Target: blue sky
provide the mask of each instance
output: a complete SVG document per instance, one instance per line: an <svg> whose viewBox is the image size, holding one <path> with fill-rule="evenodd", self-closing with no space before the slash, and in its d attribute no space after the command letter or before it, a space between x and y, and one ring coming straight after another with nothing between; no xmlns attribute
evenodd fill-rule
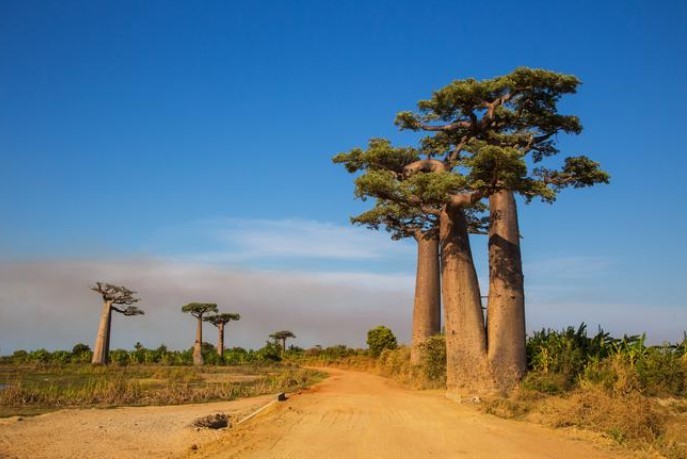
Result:
<svg viewBox="0 0 687 459"><path fill-rule="evenodd" d="M145 332L150 345L186 343L165 331L189 325L177 313L183 299L223 299L226 308L257 319L238 336L246 346L257 346L275 328L293 328L304 346L333 339L362 347L365 331L380 322L391 324L403 340L408 338L414 256L412 244L388 242L386 236L348 227L348 218L368 205L353 200L351 176L331 163L332 155L366 143L370 137L387 137L398 143L413 143L414 136L397 131L392 118L454 79L494 77L524 65L575 74L584 82L578 94L563 101L562 110L579 115L586 129L580 137L560 137L563 155L587 154L600 162L612 175L612 185L564 192L553 206L536 203L520 207L530 328L585 323L623 333L647 332L656 340L679 340L687 326L687 301L684 296L687 223L685 180L687 165L684 142L687 63L687 4L681 1L537 2L326 2L0 1L0 324L0 352L19 347L64 347L94 338L98 299L84 287L95 281L128 282L149 304L150 314L115 333L113 344L130 347ZM80 317L60 335L43 334L45 343L28 342L29 319L63 320L71 307ZM307 325L295 319L325 314L333 323L356 310L362 319L335 335L315 317ZM484 240L476 238L473 249L484 281ZM297 273L299 289L278 288ZM250 273L260 282L249 285L234 279ZM240 294L223 288L235 281ZM363 279L377 279L381 288Z"/></svg>

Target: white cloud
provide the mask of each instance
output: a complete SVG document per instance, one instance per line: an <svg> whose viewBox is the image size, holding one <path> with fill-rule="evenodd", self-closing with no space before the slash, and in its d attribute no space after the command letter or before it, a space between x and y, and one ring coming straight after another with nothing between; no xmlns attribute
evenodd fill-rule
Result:
<svg viewBox="0 0 687 459"><path fill-rule="evenodd" d="M367 260L406 256L413 253L410 245L390 240L389 235L383 231L371 231L364 228L350 226L342 226L309 220L296 219L274 220L225 218L200 221L160 230L148 248L157 251L161 250L178 259L190 260L200 262L225 262L234 263L255 260L294 259ZM178 250L186 245L186 250Z"/></svg>
<svg viewBox="0 0 687 459"><path fill-rule="evenodd" d="M140 293L145 316L128 318L116 315L111 346L131 348L137 340L150 347L164 343L175 349L190 347L195 329L191 318L179 312L182 305L191 301L215 301L223 312L240 312L242 320L228 328L227 345L259 348L274 330L291 329L298 337L293 343L301 346L342 344L363 347L367 330L381 324L391 327L403 343L409 341L414 283L414 244L398 244L381 232L304 220L257 220L215 219L166 229L157 233L146 249L150 256L133 256L126 260L80 261L46 260L0 263L0 354L20 348L68 348L81 341L92 345L99 319L100 299L87 288L96 281L124 284ZM544 327L559 328L586 322L592 332L597 324L616 334L648 332L651 341L680 340L687 315L683 307L618 304L618 300L600 297L600 286L612 271L613 263L597 257L577 256L536 260L525 265L528 331ZM214 341L214 327L206 327L206 340ZM480 277L483 293L487 293L487 278ZM317 260L313 265L302 260Z"/></svg>

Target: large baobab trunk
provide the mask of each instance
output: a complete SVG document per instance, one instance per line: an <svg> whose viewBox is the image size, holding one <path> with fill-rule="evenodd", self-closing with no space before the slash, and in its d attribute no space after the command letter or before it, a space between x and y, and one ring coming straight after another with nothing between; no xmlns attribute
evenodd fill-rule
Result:
<svg viewBox="0 0 687 459"><path fill-rule="evenodd" d="M499 389L508 390L524 376L526 368L524 289L517 210L514 194L508 191L500 191L490 197L489 263L490 267L489 273L490 281L487 316L488 326L489 363Z"/></svg>
<svg viewBox="0 0 687 459"><path fill-rule="evenodd" d="M416 279L413 313L411 360L411 364L420 364L422 355L421 345L433 335L440 332L441 297L440 286L439 250L439 239L436 231L426 232L416 231L415 237L418 249Z"/></svg>
<svg viewBox="0 0 687 459"><path fill-rule="evenodd" d="M194 344L193 353L193 361L194 365L204 365L204 360L202 352L202 316L198 316L196 339Z"/></svg>
<svg viewBox="0 0 687 459"><path fill-rule="evenodd" d="M217 324L219 336L218 337L217 352L220 357L220 361L224 361L224 322L220 322Z"/></svg>
<svg viewBox="0 0 687 459"><path fill-rule="evenodd" d="M94 364L102 364L104 365L108 363L108 346L111 317L111 301L104 301L98 330L94 347L92 362Z"/></svg>
<svg viewBox="0 0 687 459"><path fill-rule="evenodd" d="M493 390L486 359L487 355L486 336L478 281L471 253L466 218L461 206L447 205L440 217L440 233L442 272L442 290L446 337L447 365L447 390L466 394Z"/></svg>

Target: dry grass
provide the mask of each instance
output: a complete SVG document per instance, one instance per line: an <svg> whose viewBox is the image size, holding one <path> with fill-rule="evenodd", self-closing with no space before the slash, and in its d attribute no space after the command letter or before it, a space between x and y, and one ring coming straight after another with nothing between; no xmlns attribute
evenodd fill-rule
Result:
<svg viewBox="0 0 687 459"><path fill-rule="evenodd" d="M445 364L434 365L429 360L419 365L410 365L410 347L401 346L392 350L386 349L376 358L364 355L355 355L342 358L325 360L321 359L313 360L301 360L306 364L339 368L349 370L362 371L390 378L406 387L420 390L445 388Z"/></svg>
<svg viewBox="0 0 687 459"><path fill-rule="evenodd" d="M662 407L656 399L644 396L638 391L623 393L613 393L601 387L592 385L585 385L563 395L550 395L521 388L506 397L497 397L485 400L481 408L486 412L504 418L522 420L541 424L556 428L575 427L599 433L630 449L647 457L667 457L673 459L687 459L687 402L683 400Z"/></svg>
<svg viewBox="0 0 687 459"><path fill-rule="evenodd" d="M0 416L33 414L68 407L93 407L167 405L228 400L284 391L292 391L312 384L324 376L320 373L292 366L273 366L265 367L251 366L229 367L170 367L148 366L126 367L92 367L88 365L71 365L65 367L33 366L15 367L11 369L12 375L2 381L7 385L0 393Z"/></svg>

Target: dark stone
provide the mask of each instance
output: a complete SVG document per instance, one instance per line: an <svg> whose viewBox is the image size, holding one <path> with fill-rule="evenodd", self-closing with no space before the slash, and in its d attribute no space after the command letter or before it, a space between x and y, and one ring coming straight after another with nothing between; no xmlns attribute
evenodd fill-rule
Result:
<svg viewBox="0 0 687 459"><path fill-rule="evenodd" d="M216 414L204 416L193 421L192 425L195 427L215 429L225 428L229 427L229 421L227 416L223 413L216 413Z"/></svg>

